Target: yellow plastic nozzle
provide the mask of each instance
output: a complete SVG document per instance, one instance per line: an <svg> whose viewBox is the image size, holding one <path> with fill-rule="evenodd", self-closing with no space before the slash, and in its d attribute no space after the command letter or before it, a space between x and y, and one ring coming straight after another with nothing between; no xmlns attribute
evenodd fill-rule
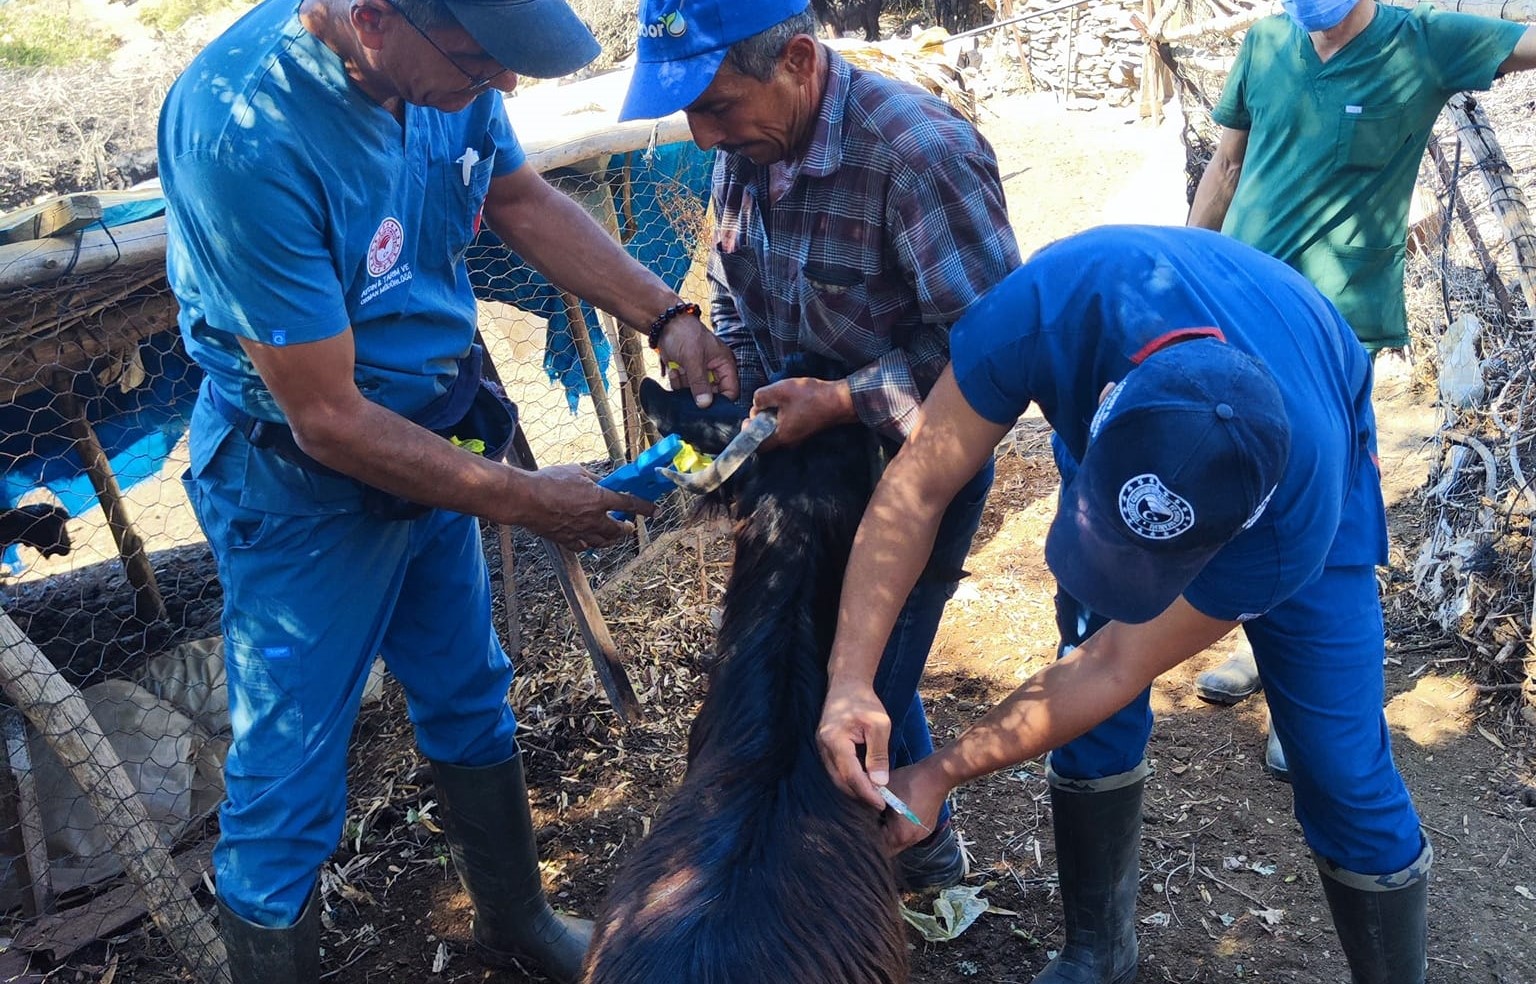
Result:
<svg viewBox="0 0 1536 984"><path fill-rule="evenodd" d="M681 448L673 459L672 465L675 470L685 474L705 470L713 460L713 457L698 450L686 442L682 442Z"/></svg>

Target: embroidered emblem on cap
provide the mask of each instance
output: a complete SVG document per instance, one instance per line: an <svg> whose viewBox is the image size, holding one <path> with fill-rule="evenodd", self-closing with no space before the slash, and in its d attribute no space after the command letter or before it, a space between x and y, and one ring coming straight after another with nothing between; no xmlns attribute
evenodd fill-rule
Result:
<svg viewBox="0 0 1536 984"><path fill-rule="evenodd" d="M1194 510L1190 503L1166 487L1157 475L1148 473L1132 477L1121 488L1117 499L1121 517L1131 531L1143 538L1153 540L1166 540L1179 536L1193 527L1195 520Z"/></svg>
<svg viewBox="0 0 1536 984"><path fill-rule="evenodd" d="M367 268L370 275L375 278L380 277L391 270L400 256L403 249L403 229L399 221L393 217L386 217L370 241L367 253Z"/></svg>
<svg viewBox="0 0 1536 984"><path fill-rule="evenodd" d="M641 23L639 33L641 37L660 38L663 34L675 38L683 36L687 30L687 24L680 10L661 15L654 24Z"/></svg>

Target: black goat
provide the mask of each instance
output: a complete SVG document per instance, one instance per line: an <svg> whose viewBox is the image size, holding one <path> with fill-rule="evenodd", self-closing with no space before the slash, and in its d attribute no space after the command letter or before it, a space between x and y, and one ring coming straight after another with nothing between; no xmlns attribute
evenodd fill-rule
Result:
<svg viewBox="0 0 1536 984"><path fill-rule="evenodd" d="M877 41L880 37L879 19L883 5L883 0L811 0L811 5L820 24L830 29L836 37L840 37L853 28L859 27L863 29L866 41Z"/></svg>
<svg viewBox="0 0 1536 984"><path fill-rule="evenodd" d="M878 476L876 439L866 428L855 426L826 431L791 449L764 453L733 480L736 552L708 694L690 732L687 774L615 878L582 978L584 984L894 984L907 981L907 946L892 865L880 849L876 813L835 789L818 755L814 737L825 693L825 665L834 633L843 573L855 531Z"/></svg>
<svg viewBox="0 0 1536 984"><path fill-rule="evenodd" d="M0 551L13 544L22 544L35 548L45 557L66 555L71 551L72 545L66 526L70 516L67 511L57 506L45 503L0 510Z"/></svg>

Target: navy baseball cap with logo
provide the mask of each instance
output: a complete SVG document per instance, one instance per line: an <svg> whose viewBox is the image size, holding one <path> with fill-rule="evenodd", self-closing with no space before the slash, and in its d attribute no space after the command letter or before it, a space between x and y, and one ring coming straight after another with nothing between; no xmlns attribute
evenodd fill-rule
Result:
<svg viewBox="0 0 1536 984"><path fill-rule="evenodd" d="M444 4L459 23L499 65L513 72L535 78L555 78L573 73L593 61L602 50L590 30L564 0L444 0Z"/></svg>
<svg viewBox="0 0 1536 984"><path fill-rule="evenodd" d="M712 82L731 45L759 33L807 9L810 0L641 0L638 29L637 62L618 120L663 118L692 104Z"/></svg>
<svg viewBox="0 0 1536 984"><path fill-rule="evenodd" d="M1088 446L1078 471L1063 492L1061 506L1047 536L1045 558L1062 589L1098 615L1128 624L1148 621L1160 614L1182 593L1221 548L1258 520L1283 474L1290 451L1290 425L1278 387L1266 367L1219 339L1208 338L1175 344L1152 354L1106 396L1092 421Z"/></svg>

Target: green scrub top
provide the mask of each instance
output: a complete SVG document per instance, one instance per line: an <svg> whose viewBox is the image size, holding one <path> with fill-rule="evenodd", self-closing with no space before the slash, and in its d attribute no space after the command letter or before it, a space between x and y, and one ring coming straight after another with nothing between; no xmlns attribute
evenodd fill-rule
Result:
<svg viewBox="0 0 1536 984"><path fill-rule="evenodd" d="M1324 64L1305 31L1284 14L1264 19L1250 29L1212 117L1223 127L1250 131L1239 183L1221 231L1283 260L1306 276L1336 305L1369 351L1405 345L1408 341L1403 288L1404 241L1412 189L1435 118L1452 94L1465 89L1487 89L1525 30L1525 25L1437 10L1426 4L1411 10L1379 4L1369 26Z"/></svg>

